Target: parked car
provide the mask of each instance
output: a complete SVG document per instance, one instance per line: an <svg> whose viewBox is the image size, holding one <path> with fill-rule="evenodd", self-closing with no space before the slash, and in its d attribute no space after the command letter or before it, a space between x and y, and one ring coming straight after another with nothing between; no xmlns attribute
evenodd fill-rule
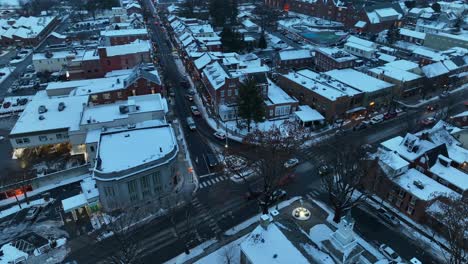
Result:
<svg viewBox="0 0 468 264"><path fill-rule="evenodd" d="M280 179L278 185L281 186L285 186L289 184L294 181L296 175L294 173L290 173L286 175Z"/></svg>
<svg viewBox="0 0 468 264"><path fill-rule="evenodd" d="M186 80L181 80L183 81L179 81L181 82L179 83L181 87L186 88L190 88L190 83Z"/></svg>
<svg viewBox="0 0 468 264"><path fill-rule="evenodd" d="M441 98L445 98L449 97L450 93L447 91L442 92L439 96Z"/></svg>
<svg viewBox="0 0 468 264"><path fill-rule="evenodd" d="M354 132L355 131L362 130L367 128L367 123L363 122L361 122L361 123L353 127Z"/></svg>
<svg viewBox="0 0 468 264"><path fill-rule="evenodd" d="M28 220L32 221L33 220L37 217L40 211L41 207L37 206L32 206L34 207L30 207L27 212L25 219Z"/></svg>
<svg viewBox="0 0 468 264"><path fill-rule="evenodd" d="M385 257L392 261L397 262L401 262L402 260L402 258L390 247L385 244L381 244L381 245L379 248L379 249Z"/></svg>
<svg viewBox="0 0 468 264"><path fill-rule="evenodd" d="M388 120L396 117L397 115L397 113L395 112L389 112L385 113L383 117L384 117L384 120Z"/></svg>
<svg viewBox="0 0 468 264"><path fill-rule="evenodd" d="M271 196L271 201L277 202L275 201L285 200L287 196L287 192L285 190L281 189L278 189L274 191Z"/></svg>
<svg viewBox="0 0 468 264"><path fill-rule="evenodd" d="M297 158L293 158L291 159L290 159L284 163L284 167L287 168L291 168L299 164L299 160Z"/></svg>
<svg viewBox="0 0 468 264"><path fill-rule="evenodd" d="M377 115L371 118L370 120L370 124L373 125L380 123L384 120L384 115L382 114L378 114L380 115Z"/></svg>
<svg viewBox="0 0 468 264"><path fill-rule="evenodd" d="M226 134L223 132L218 132L220 131L216 132L213 134L216 138L217 138L221 140L225 140L226 138Z"/></svg>
<svg viewBox="0 0 468 264"><path fill-rule="evenodd" d="M318 172L320 176L325 175L331 172L330 168L326 165L322 165L318 168Z"/></svg>
<svg viewBox="0 0 468 264"><path fill-rule="evenodd" d="M436 119L432 117L428 117L426 118L422 120L421 119L421 124L425 126L429 126L435 123L436 121Z"/></svg>
<svg viewBox="0 0 468 264"><path fill-rule="evenodd" d="M187 124L190 130L196 130L196 125L192 117L187 117Z"/></svg>
<svg viewBox="0 0 468 264"><path fill-rule="evenodd" d="M394 216L389 213L390 212L383 211L379 211L378 216L385 221L393 226L397 226L400 225L400 221Z"/></svg>
<svg viewBox="0 0 468 264"><path fill-rule="evenodd" d="M197 106L191 106L190 109L191 107L191 111L194 116L199 116L200 114L199 110L198 110Z"/></svg>
<svg viewBox="0 0 468 264"><path fill-rule="evenodd" d="M112 231L104 231L104 232L97 236L97 240L100 241L104 240L114 235L114 232Z"/></svg>
<svg viewBox="0 0 468 264"><path fill-rule="evenodd" d="M193 101L193 96L189 94L186 94L185 97L187 100L192 101Z"/></svg>

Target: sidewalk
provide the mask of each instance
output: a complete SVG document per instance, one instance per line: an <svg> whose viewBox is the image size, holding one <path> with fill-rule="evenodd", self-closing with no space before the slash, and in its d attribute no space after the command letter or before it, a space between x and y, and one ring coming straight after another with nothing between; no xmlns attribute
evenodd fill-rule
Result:
<svg viewBox="0 0 468 264"><path fill-rule="evenodd" d="M438 100L441 99L439 95L443 92L440 91L439 91L431 93L432 97L427 98L429 99L424 99L424 100L419 98L420 96L418 95L411 98L406 98L405 100L401 100L397 101L396 102L408 108L417 108L425 105ZM454 95L468 88L468 84L464 84L464 85L449 91L447 92L451 95Z"/></svg>

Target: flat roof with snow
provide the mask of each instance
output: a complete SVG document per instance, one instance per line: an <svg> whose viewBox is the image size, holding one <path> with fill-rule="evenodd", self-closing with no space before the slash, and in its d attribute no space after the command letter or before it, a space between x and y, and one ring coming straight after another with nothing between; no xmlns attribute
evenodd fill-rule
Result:
<svg viewBox="0 0 468 264"><path fill-rule="evenodd" d="M382 146L387 149L392 151L396 151L401 157L409 161L413 161L428 151L436 147L436 145L429 141L420 139L414 135L408 133L404 138L400 136L395 137L381 143Z"/></svg>
<svg viewBox="0 0 468 264"><path fill-rule="evenodd" d="M128 169L163 158L177 147L177 142L172 127L167 125L163 126L129 130L115 133L105 134L101 136L99 147L99 157L101 161L98 171L106 173L116 172Z"/></svg>
<svg viewBox="0 0 468 264"><path fill-rule="evenodd" d="M167 107L166 104L165 99L162 98L160 94L150 94L146 95L135 96L129 97L127 101L120 101L113 104L106 104L94 106L86 107L83 112L81 121L81 125L100 123L105 123L127 118L132 114L150 112L165 111ZM126 113L120 113L120 106L129 106L127 107L135 106L135 110L130 110Z"/></svg>
<svg viewBox="0 0 468 264"><path fill-rule="evenodd" d="M435 175L455 186L463 191L464 191L468 190L468 174L465 173L449 165L447 166L443 165L439 160L428 170Z"/></svg>
<svg viewBox="0 0 468 264"><path fill-rule="evenodd" d="M279 56L280 60L286 60L305 59L312 58L312 55L310 50L306 49L301 49L299 50L285 50L279 51Z"/></svg>
<svg viewBox="0 0 468 264"><path fill-rule="evenodd" d="M46 91L39 91L27 105L20 117L11 131L10 135L16 136L16 135L55 130L73 130L78 129L79 121L83 110L83 106L87 104L88 100L88 96L76 96L56 97L50 98L46 95ZM40 106L45 106L47 113L39 114L38 110ZM64 103L65 108L60 112L58 108L59 103ZM39 120L40 116L43 116L43 120Z"/></svg>
<svg viewBox="0 0 468 264"><path fill-rule="evenodd" d="M353 69L336 69L324 73L335 79L349 86L350 86L359 91L370 93L389 88L393 86L393 84L388 83Z"/></svg>
<svg viewBox="0 0 468 264"><path fill-rule="evenodd" d="M144 35L148 34L148 32L146 28L143 28L139 29L129 29L111 30L100 31L101 36L109 37L118 36L125 36L140 35Z"/></svg>
<svg viewBox="0 0 468 264"><path fill-rule="evenodd" d="M444 196L457 195L457 193L445 186L432 179L414 168L412 168L405 173L392 180L403 189L415 196L419 199L425 201L431 200L438 196Z"/></svg>
<svg viewBox="0 0 468 264"><path fill-rule="evenodd" d="M148 52L151 50L151 46L149 41L141 40L136 40L136 41L129 44L122 45L110 46L105 47L107 55L109 57L122 55L139 53Z"/></svg>
<svg viewBox="0 0 468 264"><path fill-rule="evenodd" d="M294 103L298 102L297 100L289 95L285 92L277 85L269 79L268 80L267 78L269 87L268 88L268 98L272 104L281 104Z"/></svg>
<svg viewBox="0 0 468 264"><path fill-rule="evenodd" d="M325 118L316 110L307 105L301 105L303 106L299 106L299 110L293 113L301 120L301 121L305 123L310 122L324 120Z"/></svg>

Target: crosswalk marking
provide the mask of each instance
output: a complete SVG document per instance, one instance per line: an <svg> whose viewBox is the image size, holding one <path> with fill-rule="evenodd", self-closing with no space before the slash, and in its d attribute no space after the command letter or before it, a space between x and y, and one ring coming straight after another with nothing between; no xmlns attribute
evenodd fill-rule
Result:
<svg viewBox="0 0 468 264"><path fill-rule="evenodd" d="M209 178L200 182L199 187L199 189L205 188L207 187L223 181L225 181L229 179L230 178L224 175L220 175L213 178Z"/></svg>

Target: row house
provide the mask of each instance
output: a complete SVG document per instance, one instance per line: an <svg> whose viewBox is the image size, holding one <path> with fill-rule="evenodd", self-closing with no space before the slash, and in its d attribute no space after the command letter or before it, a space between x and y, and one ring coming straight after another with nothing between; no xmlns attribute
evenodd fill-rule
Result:
<svg viewBox="0 0 468 264"><path fill-rule="evenodd" d="M314 62L314 58L312 54L311 50L305 49L295 49L291 50L287 50L279 51L277 57L276 61L275 61L277 66L284 70L294 68L298 69L312 66Z"/></svg>
<svg viewBox="0 0 468 264"><path fill-rule="evenodd" d="M71 95L78 96L89 95L89 104L94 105L114 103L121 100L126 100L131 96L135 96L159 93L160 94L166 94L157 71L153 69L141 66L129 70L112 72L103 78L78 80L74 81L58 82L50 82L46 88L47 96L62 96Z"/></svg>
<svg viewBox="0 0 468 264"><path fill-rule="evenodd" d="M104 77L109 72L124 69L131 69L143 63L148 63L152 62L151 56L152 50L150 42L143 40L138 40L129 44L113 46L100 47L96 50L92 51L86 51L83 57L74 60L70 65L68 70L69 72L69 79L73 80L82 79L97 78Z"/></svg>
<svg viewBox="0 0 468 264"><path fill-rule="evenodd" d="M106 46L110 46L121 45L129 44L137 40L148 40L148 32L146 28L135 29L131 28L129 29L111 30L101 31L100 36L101 34L102 40L102 45Z"/></svg>
<svg viewBox="0 0 468 264"><path fill-rule="evenodd" d="M374 157L378 160L378 169L368 175L373 179L364 185L397 209L419 223L428 224L438 223L429 212L434 203L447 202L447 197L453 197L466 196L468 188L467 173L463 169L466 163L468 151L462 147L452 134L458 129L441 121L432 128L413 134L408 134L404 137L399 136L383 142Z"/></svg>

